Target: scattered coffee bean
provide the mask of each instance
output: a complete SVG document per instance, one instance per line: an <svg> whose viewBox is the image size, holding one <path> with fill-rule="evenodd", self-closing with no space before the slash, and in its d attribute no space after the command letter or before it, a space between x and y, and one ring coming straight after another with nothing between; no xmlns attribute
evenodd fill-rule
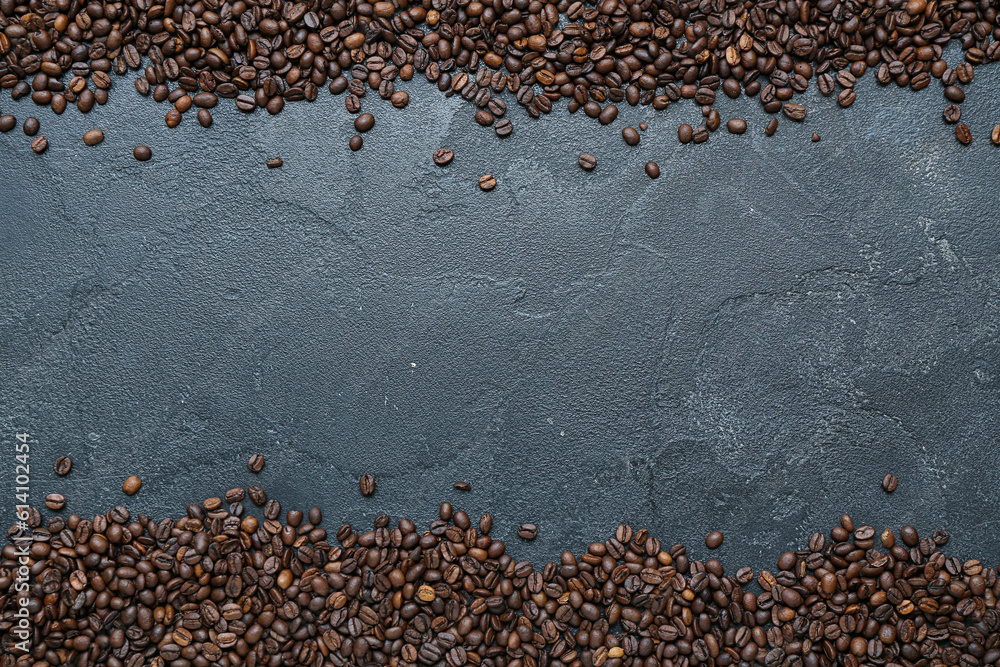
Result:
<svg viewBox="0 0 1000 667"><path fill-rule="evenodd" d="M596 158L592 155L588 153L584 153L579 156L578 162L581 168L588 171L593 170L597 166L597 162Z"/></svg>
<svg viewBox="0 0 1000 667"><path fill-rule="evenodd" d="M626 144L630 146L635 146L639 144L640 140L640 136L638 132L635 128L629 126L622 129L622 136Z"/></svg>
<svg viewBox="0 0 1000 667"><path fill-rule="evenodd" d="M247 495L254 504L259 507L265 505L267 501L267 496L261 486L251 486L247 488Z"/></svg>
<svg viewBox="0 0 1000 667"><path fill-rule="evenodd" d="M460 481L454 483L453 486L456 490L465 491L471 491L471 485L467 482Z"/></svg>
<svg viewBox="0 0 1000 667"><path fill-rule="evenodd" d="M44 135L36 138L32 141L31 146L32 150L37 154L43 153L47 150L48 146L48 142Z"/></svg>
<svg viewBox="0 0 1000 667"><path fill-rule="evenodd" d="M645 164L645 171L648 176L652 179L657 179L660 175L660 170L656 162L650 161Z"/></svg>
<svg viewBox="0 0 1000 667"><path fill-rule="evenodd" d="M992 128L991 135L991 140L994 145L1000 146L1000 123Z"/></svg>
<svg viewBox="0 0 1000 667"><path fill-rule="evenodd" d="M40 124L37 118L33 117L29 117L24 122L22 127L24 134L30 137L35 136L39 132Z"/></svg>
<svg viewBox="0 0 1000 667"><path fill-rule="evenodd" d="M123 484L122 489L124 493L131 496L138 492L142 485L141 479L137 476L132 475L128 477Z"/></svg>
<svg viewBox="0 0 1000 667"><path fill-rule="evenodd" d="M247 465L249 470L254 473L258 473L261 472L265 464L265 457L259 453L255 453L250 457Z"/></svg>
<svg viewBox="0 0 1000 667"><path fill-rule="evenodd" d="M86 146L94 146L100 144L104 139L103 131L99 129L95 129L88 131L84 134L83 139Z"/></svg>
<svg viewBox="0 0 1000 667"><path fill-rule="evenodd" d="M365 112L355 118L354 123L355 129L359 132L367 132L373 128L375 121L374 116L370 113Z"/></svg>
<svg viewBox="0 0 1000 667"><path fill-rule="evenodd" d="M537 536L538 530L537 525L530 523L524 523L519 526L517 533L519 537L525 540L534 540Z"/></svg>
<svg viewBox="0 0 1000 667"><path fill-rule="evenodd" d="M370 496L374 493L375 487L375 479L373 475L369 474L365 474L360 477L359 482L360 490L363 496Z"/></svg>
<svg viewBox="0 0 1000 667"><path fill-rule="evenodd" d="M894 474L888 473L882 481L882 486L886 493L891 493L897 489L898 483L898 479Z"/></svg>
<svg viewBox="0 0 1000 667"><path fill-rule="evenodd" d="M746 121L740 118L734 118L727 121L726 125L729 132L733 134L741 134L745 133L747 126Z"/></svg>
<svg viewBox="0 0 1000 667"><path fill-rule="evenodd" d="M137 146L133 149L133 154L134 158L138 161L144 162L150 160L152 156L151 149L146 146L141 145Z"/></svg>
<svg viewBox="0 0 1000 667"><path fill-rule="evenodd" d="M788 102L782 106L782 111L786 117L794 121L801 122L806 118L807 114L806 108L800 104Z"/></svg>
<svg viewBox="0 0 1000 667"><path fill-rule="evenodd" d="M961 107L956 104L950 104L945 107L943 114L943 118L946 123L953 124L959 122L961 115Z"/></svg>
<svg viewBox="0 0 1000 667"><path fill-rule="evenodd" d="M957 123L955 132L957 140L964 145L970 144L972 140L972 135L970 130L965 123Z"/></svg>
<svg viewBox="0 0 1000 667"><path fill-rule="evenodd" d="M498 121L494 127L496 135L501 138L510 136L513 131L513 124L511 120L505 118Z"/></svg>
<svg viewBox="0 0 1000 667"><path fill-rule="evenodd" d="M349 146L350 150L355 152L360 150L363 146L363 138L359 135L354 135L349 141Z"/></svg>
<svg viewBox="0 0 1000 667"><path fill-rule="evenodd" d="M279 168L283 166L283 161L281 157L276 157L266 161L266 166L271 169Z"/></svg>
<svg viewBox="0 0 1000 667"><path fill-rule="evenodd" d="M705 540L705 543L708 548L713 550L718 548L723 544L724 536L722 532L716 530L709 533Z"/></svg>
<svg viewBox="0 0 1000 667"><path fill-rule="evenodd" d="M821 136L817 133L813 132L811 137L811 141L815 143L815 142L819 142L821 140Z"/></svg>
<svg viewBox="0 0 1000 667"><path fill-rule="evenodd" d="M700 126L695 128L693 132L692 137L693 142L697 144L702 143L708 140L709 136L709 132L705 126Z"/></svg>
<svg viewBox="0 0 1000 667"><path fill-rule="evenodd" d="M495 120L493 114L484 109L480 109L475 114L474 118L477 124L485 127L492 126Z"/></svg>
<svg viewBox="0 0 1000 667"><path fill-rule="evenodd" d="M433 155L433 161L439 166L444 166L450 163L454 157L454 153L452 150L445 148L440 148L435 151Z"/></svg>
<svg viewBox="0 0 1000 667"><path fill-rule="evenodd" d="M204 128L208 128L212 126L213 122L213 118L211 112L206 108L202 108L197 111L196 117L199 124Z"/></svg>
<svg viewBox="0 0 1000 667"><path fill-rule="evenodd" d="M165 121L166 125L170 128L174 128L178 126L182 119L182 113L175 108L168 111L165 116Z"/></svg>
<svg viewBox="0 0 1000 667"><path fill-rule="evenodd" d="M844 108L851 106L856 100L856 92L852 89L844 89L838 95L838 105Z"/></svg>
<svg viewBox="0 0 1000 667"><path fill-rule="evenodd" d="M54 472L60 476L65 476L71 471L73 462L69 456L61 456L54 462Z"/></svg>
<svg viewBox="0 0 1000 667"><path fill-rule="evenodd" d="M50 493L45 498L44 503L49 510L57 511L62 509L66 506L66 501L63 495L56 493Z"/></svg>
<svg viewBox="0 0 1000 667"><path fill-rule="evenodd" d="M481 189L485 191L490 191L496 186L497 182L495 178L491 174L487 174L480 177L478 181L478 184Z"/></svg>
<svg viewBox="0 0 1000 667"><path fill-rule="evenodd" d="M767 124L765 128L765 134L770 137L774 135L778 127L778 118L772 118Z"/></svg>
<svg viewBox="0 0 1000 667"><path fill-rule="evenodd" d="M678 138L681 143L686 144L692 141L694 131L691 125L687 124L681 124L678 129Z"/></svg>
<svg viewBox="0 0 1000 667"><path fill-rule="evenodd" d="M965 98L965 92L960 88L953 85L945 86L944 93L945 98L951 102L959 104L963 102Z"/></svg>
<svg viewBox="0 0 1000 667"><path fill-rule="evenodd" d="M610 104L601 111L598 117L600 124L605 125L612 123L617 117L618 113L618 109L614 104Z"/></svg>
<svg viewBox="0 0 1000 667"><path fill-rule="evenodd" d="M717 110L711 109L706 118L706 128L712 132L716 131L721 125L721 116Z"/></svg>
<svg viewBox="0 0 1000 667"><path fill-rule="evenodd" d="M5 133L9 132L15 128L16 124L16 117L9 114L4 115L0 116L0 133Z"/></svg>

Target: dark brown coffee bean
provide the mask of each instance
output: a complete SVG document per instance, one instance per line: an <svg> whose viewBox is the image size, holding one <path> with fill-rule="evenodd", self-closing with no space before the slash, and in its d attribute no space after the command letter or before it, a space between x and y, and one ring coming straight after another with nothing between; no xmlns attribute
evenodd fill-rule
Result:
<svg viewBox="0 0 1000 667"><path fill-rule="evenodd" d="M526 540L534 540L537 536L538 530L537 525L530 523L524 523L519 526L517 533L519 537Z"/></svg>
<svg viewBox="0 0 1000 667"><path fill-rule="evenodd" d="M745 120L738 118L728 120L726 125L729 132L733 134L743 134L747 128L747 124Z"/></svg>
<svg viewBox="0 0 1000 667"><path fill-rule="evenodd" d="M256 103L253 96L243 94L236 97L235 105L240 111L247 112L252 112L256 107Z"/></svg>
<svg viewBox="0 0 1000 667"><path fill-rule="evenodd" d="M599 122L603 125L611 124L617 117L618 113L618 108L612 104L608 104L600 113L598 117Z"/></svg>
<svg viewBox="0 0 1000 667"><path fill-rule="evenodd" d="M57 459L54 464L54 471L57 475L62 476L68 475L72 468L72 459L68 456L62 456Z"/></svg>
<svg viewBox="0 0 1000 667"><path fill-rule="evenodd" d="M129 476L124 482L122 488L124 493L131 496L138 492L142 485L142 480L137 476Z"/></svg>
<svg viewBox="0 0 1000 667"><path fill-rule="evenodd" d="M7 113L6 115L0 116L0 132L5 133L9 132L15 128L16 124L16 117Z"/></svg>
<svg viewBox="0 0 1000 667"><path fill-rule="evenodd" d="M259 486L251 486L247 488L247 494L251 501L257 506L263 506L267 501L267 496L263 489Z"/></svg>
<svg viewBox="0 0 1000 667"><path fill-rule="evenodd" d="M454 153L452 150L445 148L440 148L435 151L433 155L433 161L439 166L444 166L450 163L454 157Z"/></svg>
<svg viewBox="0 0 1000 667"><path fill-rule="evenodd" d="M268 168L271 169L279 168L283 166L283 160L279 157L268 159L265 163Z"/></svg>
<svg viewBox="0 0 1000 667"><path fill-rule="evenodd" d="M374 493L375 487L375 479L373 475L369 474L363 474L359 480L359 484L362 495L366 496L370 496Z"/></svg>
<svg viewBox="0 0 1000 667"><path fill-rule="evenodd" d="M953 85L945 86L944 95L946 99L954 103L959 104L963 102L965 98L965 92L960 88Z"/></svg>
<svg viewBox="0 0 1000 667"><path fill-rule="evenodd" d="M593 170L597 166L597 162L596 158L592 155L588 153L584 153L579 156L578 162L581 168L588 171Z"/></svg>
<svg viewBox="0 0 1000 667"><path fill-rule="evenodd" d="M897 489L898 483L898 478L894 475L888 472L882 481L882 486L886 493L891 493Z"/></svg>
<svg viewBox="0 0 1000 667"><path fill-rule="evenodd" d="M254 453L249 459L247 466L251 472L258 473L262 470L265 464L265 457L258 453Z"/></svg>
<svg viewBox="0 0 1000 667"><path fill-rule="evenodd" d="M38 154L44 153L48 147L48 141L44 136L40 136L33 140L31 144L31 147L34 152Z"/></svg>
<svg viewBox="0 0 1000 667"><path fill-rule="evenodd" d="M704 126L700 126L695 128L692 135L692 141L697 144L698 143L702 143L708 140L709 136L708 129Z"/></svg>
<svg viewBox="0 0 1000 667"><path fill-rule="evenodd" d="M495 178L491 174L487 174L480 177L478 181L478 185L482 190L487 191L492 190L496 186L497 182Z"/></svg>
<svg viewBox="0 0 1000 667"><path fill-rule="evenodd" d="M351 151L356 152L360 150L363 146L363 138L359 135L353 135L349 141L349 147Z"/></svg>
<svg viewBox="0 0 1000 667"><path fill-rule="evenodd" d="M961 107L955 104L950 104L945 107L943 114L943 117L946 123L953 124L958 122L961 117Z"/></svg>
<svg viewBox="0 0 1000 667"><path fill-rule="evenodd" d="M1000 146L1000 123L992 128L991 135L991 140L994 145Z"/></svg>
<svg viewBox="0 0 1000 667"><path fill-rule="evenodd" d="M782 111L786 117L792 120L800 122L806 118L807 112L804 106L794 103L784 103Z"/></svg>
<svg viewBox="0 0 1000 667"><path fill-rule="evenodd" d="M148 146L136 146L133 150L133 154L134 158L138 161L144 162L150 160L152 156L151 151Z"/></svg>
<svg viewBox="0 0 1000 667"><path fill-rule="evenodd" d="M94 129L86 132L83 136L84 143L88 146L94 146L100 144L104 139L103 131L99 129Z"/></svg>
<svg viewBox="0 0 1000 667"><path fill-rule="evenodd" d="M640 141L640 137L639 132L629 125L622 130L622 136L626 144L630 146L636 146Z"/></svg>
<svg viewBox="0 0 1000 667"><path fill-rule="evenodd" d="M766 124L765 131L766 135L770 137L774 135L778 127L778 118L773 118Z"/></svg>
<svg viewBox="0 0 1000 667"><path fill-rule="evenodd" d="M647 175L652 179L657 179L660 175L660 169L656 162L650 161L645 164L645 171Z"/></svg>
<svg viewBox="0 0 1000 667"><path fill-rule="evenodd" d="M484 109L479 109L475 114L474 119L479 125L487 127L492 125L495 119L493 115L488 111Z"/></svg>
<svg viewBox="0 0 1000 667"><path fill-rule="evenodd" d="M815 143L815 142L819 142L821 140L821 136L817 133L813 132L811 136L811 141Z"/></svg>
<svg viewBox="0 0 1000 667"><path fill-rule="evenodd" d="M841 91L838 95L838 104L844 108L851 106L856 101L856 94L854 90L850 88Z"/></svg>
<svg viewBox="0 0 1000 667"><path fill-rule="evenodd" d="M828 73L823 73L818 77L817 82L818 88L823 95L828 96L833 93L835 89L833 76Z"/></svg>
<svg viewBox="0 0 1000 667"><path fill-rule="evenodd" d="M202 127L207 128L211 127L213 123L213 118L210 112L206 108L202 108L197 111L196 117L198 122Z"/></svg>
<svg viewBox="0 0 1000 667"><path fill-rule="evenodd" d="M970 144L972 140L972 135L970 130L965 123L957 123L955 132L957 140L964 145Z"/></svg>
<svg viewBox="0 0 1000 667"><path fill-rule="evenodd" d="M469 483L460 481L453 484L453 488L457 490L464 491L471 491L471 486Z"/></svg>
<svg viewBox="0 0 1000 667"><path fill-rule="evenodd" d="M724 538L723 532L717 531L713 531L706 536L705 543L709 549L716 549L722 545Z"/></svg>
<svg viewBox="0 0 1000 667"><path fill-rule="evenodd" d="M39 132L40 124L37 118L29 117L24 122L22 128L25 135L31 137L35 136Z"/></svg>
<svg viewBox="0 0 1000 667"><path fill-rule="evenodd" d="M513 123L508 119L505 118L498 121L494 127L496 135L501 138L509 136L513 131Z"/></svg>
<svg viewBox="0 0 1000 667"><path fill-rule="evenodd" d="M181 112L175 108L169 110L166 115L165 118L166 125L171 128L177 127L180 123L182 118Z"/></svg>
<svg viewBox="0 0 1000 667"><path fill-rule="evenodd" d="M687 124L681 124L678 129L678 138L681 143L686 144L692 141L693 135L693 129L691 125Z"/></svg>
<svg viewBox="0 0 1000 667"><path fill-rule="evenodd" d="M65 497L63 495L56 493L51 493L45 496L44 503L48 509L55 511L61 510L65 507L66 503Z"/></svg>
<svg viewBox="0 0 1000 667"><path fill-rule="evenodd" d="M362 113L354 119L354 128L359 132L367 132L373 128L375 121L374 116L370 113Z"/></svg>

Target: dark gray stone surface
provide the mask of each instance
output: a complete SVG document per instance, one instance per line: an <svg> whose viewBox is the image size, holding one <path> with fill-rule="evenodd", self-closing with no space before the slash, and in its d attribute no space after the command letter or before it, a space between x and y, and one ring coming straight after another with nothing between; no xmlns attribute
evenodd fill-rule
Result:
<svg viewBox="0 0 1000 667"><path fill-rule="evenodd" d="M847 511L878 528L913 522L922 530L948 527L957 554L999 561L1000 332L1000 149L989 144L1000 68L980 68L962 110L976 141L963 149L940 117L944 103L936 84L921 93L879 87L866 77L854 108L841 112L832 99L806 96L810 117L800 126L783 119L777 136L766 139L757 102L722 100L723 119L741 114L751 126L741 138L719 131L704 146L679 146L675 127L701 118L692 104L675 104L663 113L625 107L611 128L559 111L535 123L514 107L515 134L503 142L473 123L471 107L414 80L407 110L366 98L378 121L359 154L346 149L353 127L340 97L291 106L278 118L241 115L224 103L209 131L188 118L173 132L163 126L164 107L137 97L124 81L108 107L61 117L3 98L0 111L38 115L52 147L37 157L20 131L0 136L0 427L6 443L19 428L33 433L32 490L36 498L60 489L75 509L89 514L125 501L119 486L133 472L146 481L128 507L160 517L233 486L257 482L290 507L318 500L330 525L365 524L380 510L429 522L442 499L495 515L495 534L510 540L522 520L540 524L539 539L516 550L539 561L603 536L622 520L647 526L667 544L685 540L699 556L709 529L725 531L724 562L762 566ZM651 125L637 148L626 147L618 132L645 119ZM0 494L11 497L13 459L7 445L0 470ZM57 482L50 467L61 453L75 458L72 475ZM429 157L441 145L456 149L454 164L437 169ZM377 477L377 494L361 498L356 478L366 471ZM244 467L251 452L265 453L268 465L258 478ZM588 175L575 165L581 151L595 153L600 166ZM105 130L105 143L88 149L80 138L92 126ZM141 165L130 157L134 144L151 145L154 161ZM890 470L902 479L895 495L884 495L879 480ZM499 178L495 192L479 192L475 180L488 171ZM642 171L652 158L664 176L653 182ZM451 490L456 479L472 483L471 494ZM264 160L283 156L283 169L266 170Z"/></svg>

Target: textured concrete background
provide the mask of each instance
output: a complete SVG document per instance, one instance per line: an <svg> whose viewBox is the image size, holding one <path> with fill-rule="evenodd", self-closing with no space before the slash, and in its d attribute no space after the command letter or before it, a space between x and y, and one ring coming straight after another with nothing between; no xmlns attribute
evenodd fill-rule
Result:
<svg viewBox="0 0 1000 667"><path fill-rule="evenodd" d="M260 484L290 507L318 498L330 525L367 524L380 510L429 522L442 499L495 515L495 534L513 541L516 524L535 520L541 537L516 552L540 561L604 536L621 520L649 527L667 544L685 540L703 557L705 533L723 529L725 563L764 565L849 510L860 524L951 528L957 554L1000 561L1000 353L1000 189L1000 151L986 137L999 118L1000 68L980 68L962 110L977 139L964 149L940 118L944 102L937 83L921 93L879 87L867 76L848 111L812 93L805 124L787 122L768 140L758 102L721 100L723 119L739 114L751 124L746 136L718 132L703 146L679 146L675 127L701 118L690 102L662 111L626 107L611 128L561 111L534 122L512 103L515 134L504 141L473 123L471 106L411 81L411 106L400 112L369 96L363 103L378 119L359 154L347 150L352 120L339 97L292 105L279 117L241 115L227 102L215 110L216 126L204 131L190 116L172 132L162 124L166 107L138 97L124 81L111 103L86 117L0 101L0 112L38 116L52 147L37 157L20 130L0 137L0 417L4 443L20 428L34 434L32 490L36 498L60 489L75 510L90 514L126 500L119 487L128 473L146 480L128 507L161 517L235 485ZM637 148L625 146L619 130L644 120L651 124ZM11 497L13 461L9 445L0 468L0 493ZM50 465L62 453L75 458L72 475L56 482ZM456 149L453 165L438 169L429 157L441 145ZM377 477L377 494L361 498L356 478L366 471ZM267 455L267 467L256 479L244 466L253 451ZM575 165L581 151L595 153L600 166L588 175ZM105 143L88 149L80 136L94 126L105 130ZM891 470L902 479L896 494L884 495L879 480ZM149 144L155 159L142 165L130 157L134 144ZM475 180L489 171L499 178L495 192L479 192ZM642 171L652 158L664 176L653 182ZM456 479L473 483L470 495L450 489ZM263 161L280 154L286 165L267 171Z"/></svg>

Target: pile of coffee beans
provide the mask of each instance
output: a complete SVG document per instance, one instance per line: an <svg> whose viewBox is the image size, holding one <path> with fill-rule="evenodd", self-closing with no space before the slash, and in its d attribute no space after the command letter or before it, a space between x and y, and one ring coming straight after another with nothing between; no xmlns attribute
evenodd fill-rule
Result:
<svg viewBox="0 0 1000 667"><path fill-rule="evenodd" d="M307 666L578 667L983 667L1000 664L1000 584L997 569L943 553L949 535L941 530L923 538L909 525L897 532L856 525L846 514L829 532L815 532L802 549L781 554L773 571L741 567L728 575L719 559L695 560L680 543L668 548L646 530L620 525L611 537L538 568L509 552L505 543L490 536L494 518L486 513L477 521L445 502L429 528L420 531L412 521L379 515L370 530L344 525L328 535L320 509L285 512L257 486L189 505L182 517L157 520L119 506L89 520L76 514L43 519L38 510L28 511L27 528L11 528L9 538L30 537L23 549L14 541L3 548L0 563L0 666L107 665L113 667ZM249 515L242 503L247 498L264 507L262 518ZM517 533L526 540L537 534L535 524L521 524ZM27 633L21 637L18 610L27 609Z"/></svg>
<svg viewBox="0 0 1000 667"><path fill-rule="evenodd" d="M729 97L757 97L765 110L802 122L808 111L791 99L813 83L845 107L854 103L856 81L871 69L879 83L921 89L939 79L946 101L960 104L977 65L1000 59L1000 13L992 0L483 0L108 0L0 0L0 84L15 99L26 97L61 114L70 104L85 113L106 101L118 75L140 72L133 82L138 93L172 105L165 117L167 126L176 127L189 109L196 109L200 124L211 126L211 112L223 97L247 113L260 108L277 115L288 102L314 101L323 87L343 98L348 112L358 115L358 132L372 128L374 118L361 111L369 91L403 108L410 94L398 88L420 74L448 96L458 95L474 104L476 121L507 137L512 130L501 95L508 94L533 118L550 112L559 100L606 125L617 119L619 102L661 109L683 98L711 108L719 91ZM943 57L945 47L954 41L963 49L964 60L952 67ZM709 125L684 132L697 144L708 138ZM955 133L961 143L972 141L972 130L960 124Z"/></svg>

